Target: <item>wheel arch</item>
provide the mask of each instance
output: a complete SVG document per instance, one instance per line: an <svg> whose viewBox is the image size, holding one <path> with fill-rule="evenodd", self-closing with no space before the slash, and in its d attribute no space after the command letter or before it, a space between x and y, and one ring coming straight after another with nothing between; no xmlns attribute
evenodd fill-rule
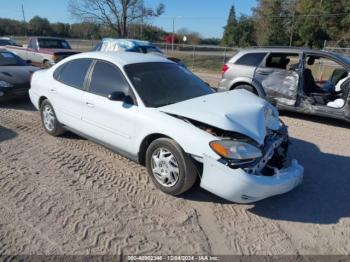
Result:
<svg viewBox="0 0 350 262"><path fill-rule="evenodd" d="M142 141L139 148L138 156L138 160L139 164L144 165L146 164L146 153L147 149L151 143L157 139L162 138L167 138L171 139L175 141L174 139L166 135L159 133L154 133L147 135Z"/></svg>
<svg viewBox="0 0 350 262"><path fill-rule="evenodd" d="M256 92L257 95L261 97L265 97L266 95L266 94L262 86L257 82L253 80L251 83L245 81L241 81L233 83L231 87L230 86L230 90L234 90L237 86L242 85L247 85L253 87Z"/></svg>
<svg viewBox="0 0 350 262"><path fill-rule="evenodd" d="M38 104L39 109L40 109L43 102L43 101L47 99L47 97L43 96L42 95L39 99Z"/></svg>

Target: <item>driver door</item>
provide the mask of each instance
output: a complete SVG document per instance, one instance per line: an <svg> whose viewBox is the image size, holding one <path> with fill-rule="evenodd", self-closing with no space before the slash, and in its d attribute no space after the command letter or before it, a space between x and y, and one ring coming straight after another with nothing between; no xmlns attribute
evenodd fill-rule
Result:
<svg viewBox="0 0 350 262"><path fill-rule="evenodd" d="M84 108L82 118L84 125L84 133L91 137L100 141L109 146L125 152L134 154L136 152L130 152L132 143L134 139L137 126L136 124L139 114L139 109L135 102L115 101L108 100L108 95L115 91L127 94L131 92L128 83L120 70L114 65L108 62L97 60L93 66L90 79L88 90L83 96L83 104Z"/></svg>
<svg viewBox="0 0 350 262"><path fill-rule="evenodd" d="M278 104L288 106L295 106L297 99L298 90L300 79L299 75L300 57L298 53L270 53L260 66L256 69L254 77L262 86L265 91L268 100L275 104Z"/></svg>

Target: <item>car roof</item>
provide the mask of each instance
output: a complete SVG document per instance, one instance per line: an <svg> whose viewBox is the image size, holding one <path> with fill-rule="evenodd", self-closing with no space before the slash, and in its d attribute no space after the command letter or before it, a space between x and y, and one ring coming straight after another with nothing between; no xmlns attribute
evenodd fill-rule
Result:
<svg viewBox="0 0 350 262"><path fill-rule="evenodd" d="M339 54L329 51L325 50L313 49L306 47L285 47L281 46L283 47L253 47L242 49L241 48L241 52L251 53L260 52L274 52L279 53L277 52L286 53L297 53L306 52L318 54L333 55L339 55Z"/></svg>
<svg viewBox="0 0 350 262"><path fill-rule="evenodd" d="M84 52L86 53L82 53L74 55L69 57L64 60L65 61L81 58L101 59L104 60L112 62L116 64L121 67L122 67L129 64L141 63L156 62L160 62L175 63L167 59L157 55L139 53L129 52Z"/></svg>
<svg viewBox="0 0 350 262"><path fill-rule="evenodd" d="M350 62L349 64L350 59L344 55L341 54L336 52L326 50L310 49L312 48L302 47L250 47L252 48L241 49L239 53L242 54L255 53L262 52L289 53L306 53L317 56L318 55L323 56L321 55L332 57L336 59L341 61L342 63L348 67L350 67Z"/></svg>

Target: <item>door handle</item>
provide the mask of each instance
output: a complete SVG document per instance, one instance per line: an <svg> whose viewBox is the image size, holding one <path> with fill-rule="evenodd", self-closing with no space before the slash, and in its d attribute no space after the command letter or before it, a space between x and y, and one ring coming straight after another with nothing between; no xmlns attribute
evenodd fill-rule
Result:
<svg viewBox="0 0 350 262"><path fill-rule="evenodd" d="M86 102L86 105L92 108L94 107L94 104L90 102Z"/></svg>
<svg viewBox="0 0 350 262"><path fill-rule="evenodd" d="M257 71L258 74L263 75L268 75L272 72L270 71Z"/></svg>
<svg viewBox="0 0 350 262"><path fill-rule="evenodd" d="M51 87L50 92L55 93L57 92L56 89L52 88Z"/></svg>

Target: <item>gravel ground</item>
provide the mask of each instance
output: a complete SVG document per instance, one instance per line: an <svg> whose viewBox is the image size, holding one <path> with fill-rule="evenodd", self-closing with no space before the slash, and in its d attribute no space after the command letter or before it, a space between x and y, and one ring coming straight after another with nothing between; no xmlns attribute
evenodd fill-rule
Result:
<svg viewBox="0 0 350 262"><path fill-rule="evenodd" d="M154 187L144 168L96 144L70 133L58 138L50 137L42 129L39 115L28 102L3 103L0 108L0 255L19 254L153 254L271 254L350 254L350 139L349 124L342 122L293 114L284 114L282 118L290 128L291 142L290 157L299 159L306 169L304 183L292 192L253 204L245 205L229 203L195 186L191 191L179 197L165 195Z"/></svg>

